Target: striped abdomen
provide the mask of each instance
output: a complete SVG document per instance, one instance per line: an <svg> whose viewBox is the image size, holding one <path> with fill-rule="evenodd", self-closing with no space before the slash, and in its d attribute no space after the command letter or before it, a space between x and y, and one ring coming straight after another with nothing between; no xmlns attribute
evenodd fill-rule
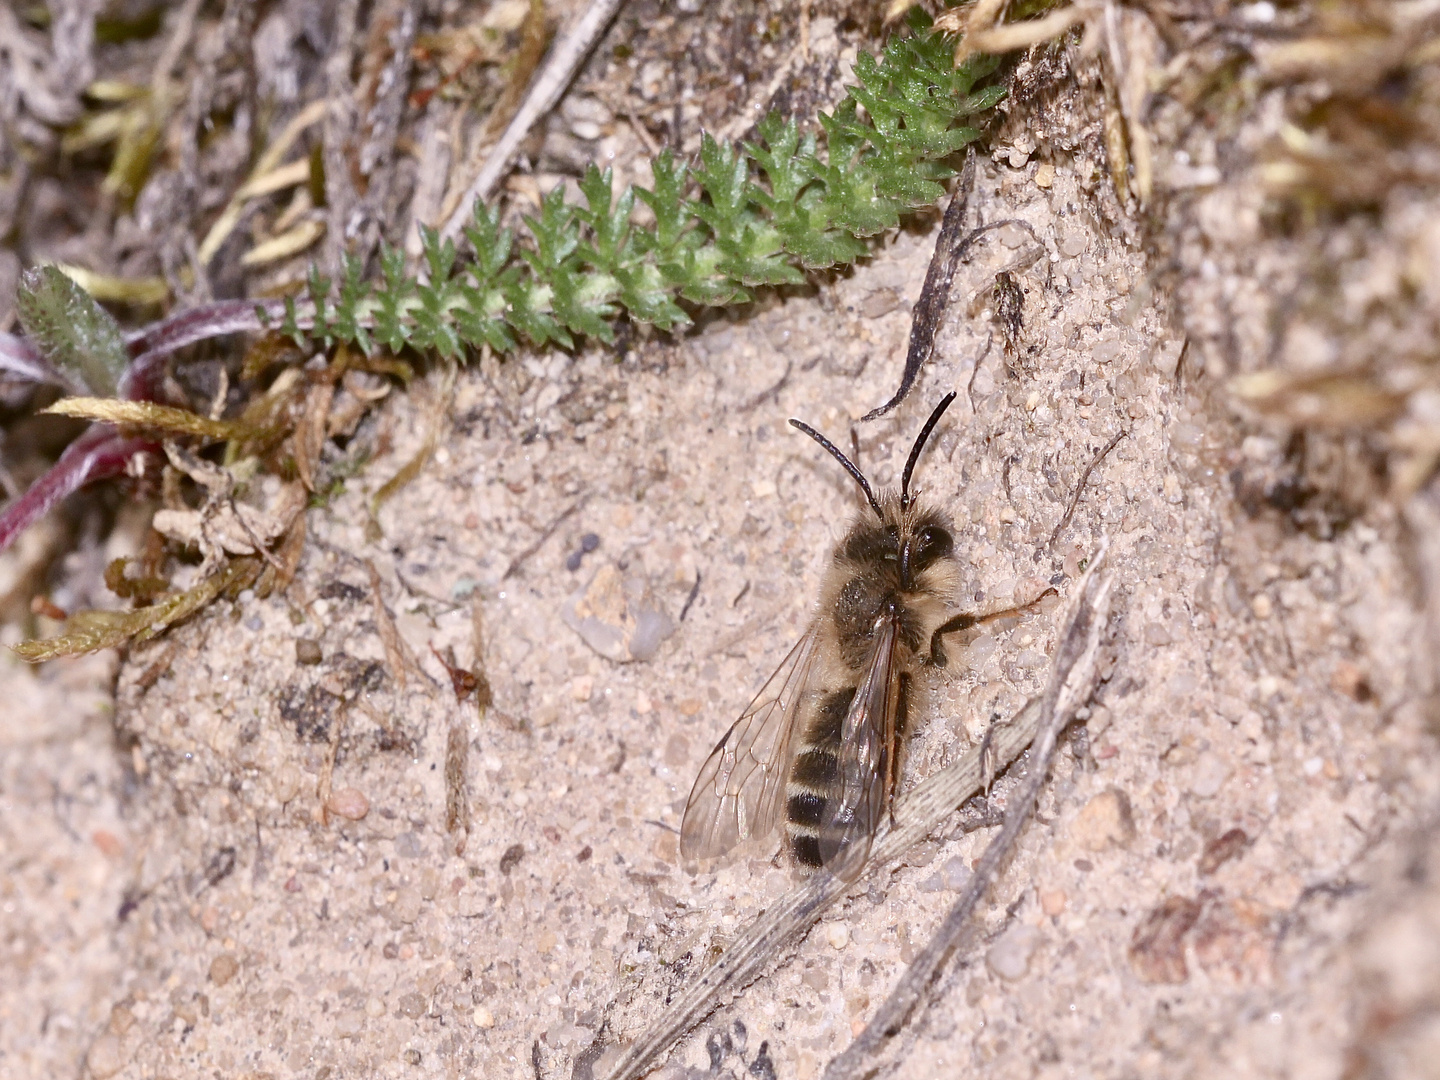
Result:
<svg viewBox="0 0 1440 1080"><path fill-rule="evenodd" d="M832 799L839 797L841 787L840 766L841 732L856 692L855 686L828 693L821 702L819 709L800 734L801 746L795 756L788 779L785 830L793 858L802 865L818 869L823 862L819 835ZM897 742L903 737L906 725L909 676L901 672L896 721ZM892 754L898 753L898 746L890 748Z"/></svg>

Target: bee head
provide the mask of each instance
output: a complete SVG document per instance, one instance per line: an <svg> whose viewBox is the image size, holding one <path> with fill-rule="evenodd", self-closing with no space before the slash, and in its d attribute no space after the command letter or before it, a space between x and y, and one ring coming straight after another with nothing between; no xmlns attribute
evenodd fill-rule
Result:
<svg viewBox="0 0 1440 1080"><path fill-rule="evenodd" d="M867 557L896 561L901 588L910 591L916 577L939 560L949 556L953 549L953 536L941 517L930 513L915 514L910 482L919 457L935 427L957 395L952 391L942 399L923 426L911 448L903 472L898 500L892 495L880 501L859 468L825 437L799 420L791 419L790 424L809 436L833 456L860 486L879 521L880 529L858 529L850 541L857 548L851 555L862 559Z"/></svg>

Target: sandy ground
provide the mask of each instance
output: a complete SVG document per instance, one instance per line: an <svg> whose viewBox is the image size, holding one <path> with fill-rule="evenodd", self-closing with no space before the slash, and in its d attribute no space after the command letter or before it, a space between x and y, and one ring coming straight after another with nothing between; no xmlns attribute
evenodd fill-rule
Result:
<svg viewBox="0 0 1440 1080"><path fill-rule="evenodd" d="M806 627L830 547L859 507L853 484L785 419L800 417L849 448L879 485L893 485L915 432L943 392L961 393L917 471L919 487L954 516L965 581L957 608L988 610L1071 584L1102 536L1110 535L1120 582L1106 677L1084 729L1070 735L1038 811L902 1066L902 1076L1437 1076L1440 866L1425 591L1433 551L1382 500L1336 531L1297 528L1295 516L1243 494L1285 461L1281 434L1232 415L1217 381L1182 346L1213 294L1244 298L1244 278L1192 290L1178 309L1137 229L1118 218L1094 152L1097 122L1080 114L1050 134L1068 153L1057 165L1007 143L980 161L975 212L1028 223L995 230L959 272L935 357L904 406L873 425L854 421L892 392L938 222L924 219L850 273L712 320L688 335L463 368L447 405L435 408L442 373L372 414L346 452L377 455L308 520L311 542L290 594L224 603L130 655L28 669L0 657L0 846L5 980L0 980L0 1075L119 1077L600 1077L672 997L795 879L770 849L695 874L678 863L675 829L699 762ZM862 880L801 946L678 1046L656 1075L813 1078L860 1028L938 922L991 832L956 823L892 869ZM910 783L955 758L1043 686L1055 609L960 645L930 683L906 768ZM991 284L1007 268L1025 289L1024 331L1010 356L992 319ZM368 499L435 430L440 449L371 524ZM478 646L495 704L458 703L437 652L471 666ZM469 805L458 828L446 821L459 776ZM1210 230L1242 244L1241 215Z"/></svg>

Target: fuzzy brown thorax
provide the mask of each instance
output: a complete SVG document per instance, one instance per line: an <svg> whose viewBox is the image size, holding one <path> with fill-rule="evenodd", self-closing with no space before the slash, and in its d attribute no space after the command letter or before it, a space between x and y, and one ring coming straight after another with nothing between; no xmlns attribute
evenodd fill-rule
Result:
<svg viewBox="0 0 1440 1080"><path fill-rule="evenodd" d="M864 661L877 619L893 615L899 623L899 644L907 669L928 643L936 628L945 621L949 602L959 588L959 572L953 549L952 525L940 510L913 502L906 506L897 495L887 495L880 500L880 515L866 513L855 522L835 548L821 591L821 612L830 612L834 635L831 642L840 661L851 671L857 671Z"/></svg>

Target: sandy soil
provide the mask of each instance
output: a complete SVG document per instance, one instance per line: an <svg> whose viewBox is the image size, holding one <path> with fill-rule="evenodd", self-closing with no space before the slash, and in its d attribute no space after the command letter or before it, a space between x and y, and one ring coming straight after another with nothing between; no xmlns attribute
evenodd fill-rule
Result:
<svg viewBox="0 0 1440 1080"><path fill-rule="evenodd" d="M974 211L986 222L1012 217L961 267L935 357L903 407L873 425L854 422L892 391L939 221L923 219L852 272L715 319L685 336L466 367L438 409L442 372L374 412L332 466L363 445L377 454L327 505L308 511L310 545L288 595L226 603L126 656L27 669L0 658L9 701L0 718L0 903L8 977L0 987L0 1072L6 1075L600 1077L673 995L795 879L768 850L696 874L678 864L674 830L700 760L805 628L830 547L858 506L853 484L785 419L799 416L848 447L880 485L893 485L915 430L944 391L961 393L918 470L919 486L953 515L966 578L957 606L985 610L1071 584L1103 534L1121 574L1107 678L903 1066L905 1076L1435 1076L1437 797L1425 597L1433 544L1379 499L1342 527L1321 532L1248 492L1286 462L1281 432L1235 416L1205 360L1183 350L1188 326L1211 316L1203 290L1177 301L1139 227L1119 215L1102 166L1098 108L1080 78L1047 153L1032 154L1004 127L980 163ZM657 1076L814 1077L857 1032L938 922L989 835L956 822L891 869L863 880L796 951L679 1045ZM1054 611L966 643L931 681L906 775L926 776L1010 717L1044 682ZM994 274L1011 267L1025 292L1023 333L1009 356L991 314ZM439 657L480 658L495 694L490 711L457 700ZM370 524L367 500L426 440L440 417L439 450ZM447 822L458 775L469 800L465 824Z"/></svg>

